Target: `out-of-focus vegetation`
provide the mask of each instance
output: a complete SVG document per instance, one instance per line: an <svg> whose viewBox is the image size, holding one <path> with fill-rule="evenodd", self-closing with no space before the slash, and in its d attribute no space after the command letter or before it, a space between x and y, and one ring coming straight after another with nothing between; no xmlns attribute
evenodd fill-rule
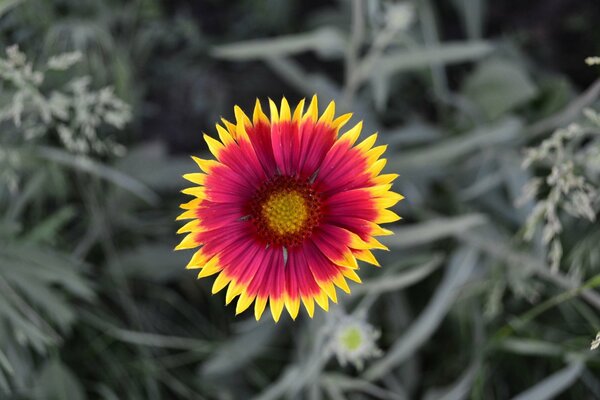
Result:
<svg viewBox="0 0 600 400"><path fill-rule="evenodd" d="M421 0L397 2L381 0L293 1L267 0L216 1L104 0L6 0L0 1L0 288L0 398L5 399L405 399L497 399L600 398L600 350L596 350L600 328L600 230L597 219L600 202L600 69L588 56L600 55L599 6L592 0L559 1ZM299 98L315 94L338 101L342 109L365 121L365 135L379 130L381 142L389 143L387 171L401 174L396 189L407 197L395 210L405 217L385 243L392 249L381 257L382 269L362 266L363 281L329 313L318 312L314 319L257 322L250 316L234 317L233 307L223 307L223 295L210 296L210 279L198 281L184 268L186 255L173 252L182 174L194 168L187 155L205 153L200 131L211 133L219 116L231 117L234 103L248 109L256 97Z"/></svg>

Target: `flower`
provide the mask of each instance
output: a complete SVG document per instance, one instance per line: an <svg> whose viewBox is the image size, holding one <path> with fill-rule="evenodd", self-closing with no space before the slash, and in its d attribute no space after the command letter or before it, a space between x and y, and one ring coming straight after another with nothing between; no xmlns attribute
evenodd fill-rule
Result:
<svg viewBox="0 0 600 400"><path fill-rule="evenodd" d="M197 185L181 191L196 198L180 206L185 210L177 220L191 220L177 232L187 234L175 250L199 247L186 268L200 269L199 278L217 274L211 291L215 294L226 287L226 305L239 295L235 314L243 313L253 302L256 320L260 319L268 301L274 321L278 321L284 307L295 320L302 302L311 318L314 312L314 301L326 311L330 300L337 302L335 285L349 294L346 278L359 283L357 259L379 266L370 249L387 249L373 237L393 233L378 226L401 218L388 209L404 197L389 190L396 174L380 174L387 160L380 158L387 146L373 146L378 134L372 135L354 147L362 128L361 122L338 137L339 130L350 120L352 114L344 114L334 119L335 103L331 102L322 115L318 114L317 96L314 96L305 113L303 99L293 111L284 97L279 108L270 100L270 120L262 111L261 103L257 100L251 121L238 106L234 107L236 124L223 119L216 127L220 141L204 134L209 149L217 160L193 158L203 172L187 174L183 177Z"/></svg>
<svg viewBox="0 0 600 400"><path fill-rule="evenodd" d="M335 331L332 336L331 347L341 366L351 363L358 369L362 369L365 361L368 359L381 356L382 352L377 346L376 342L381 333L365 320L363 316L344 315L337 321Z"/></svg>

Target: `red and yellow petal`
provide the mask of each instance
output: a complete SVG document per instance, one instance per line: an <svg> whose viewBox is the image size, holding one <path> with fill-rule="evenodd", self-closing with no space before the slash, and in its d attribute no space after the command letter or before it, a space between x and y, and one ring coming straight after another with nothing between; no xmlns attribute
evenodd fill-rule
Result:
<svg viewBox="0 0 600 400"><path fill-rule="evenodd" d="M350 294L349 281L360 283L357 260L380 266L371 250L376 249L388 250L374 237L393 234L379 224L397 221L400 217L391 210L404 197L390 190L397 174L380 174L387 162L382 157L387 148L384 144L376 147L377 133L359 142L362 121L340 134L340 130L350 121L352 114L335 115L335 103L331 101L320 115L317 97L313 96L307 107L303 99L294 109L284 97L279 105L269 100L269 117L264 113L261 103L257 100L250 119L238 106L234 107L235 123L224 119L216 127L216 137L203 135L209 150L215 158L210 160L193 157L200 170L183 176L194 185L181 191L194 198L181 206L183 211L176 220L188 220L177 232L186 235L176 249L197 249L186 268L199 269L198 278L214 276L212 293L225 290L225 301L227 305L237 298L236 315L246 311L253 305L256 320L260 319L268 304L273 320L279 321L284 308L293 320L299 315L301 305L312 318L315 303L325 310L329 309L329 301L337 302L337 289ZM294 207L313 207L304 212L289 210L285 199L294 199ZM277 197L277 207L272 209L269 200ZM270 219L282 218L280 223L272 224ZM286 197L280 193L297 193ZM273 212L263 214L266 207Z"/></svg>

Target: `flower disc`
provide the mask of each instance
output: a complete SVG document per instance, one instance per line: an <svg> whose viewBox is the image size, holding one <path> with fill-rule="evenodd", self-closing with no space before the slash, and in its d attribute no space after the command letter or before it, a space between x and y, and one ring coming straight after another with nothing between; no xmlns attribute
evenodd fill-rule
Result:
<svg viewBox="0 0 600 400"><path fill-rule="evenodd" d="M274 321L278 321L284 306L295 319L302 303L312 318L315 302L327 311L329 300L337 302L336 286L349 293L346 278L359 283L357 259L378 265L370 249L387 249L373 237L393 233L378 225L399 220L398 216L388 209L402 199L401 195L390 191L395 174L380 174L386 161L380 158L387 146L375 146L376 133L355 146L362 127L361 122L340 136L339 132L352 116L347 114L334 118L335 103L331 102L322 115L318 116L317 99L315 95L305 113L302 100L292 113L285 97L279 108L270 100L270 119L265 115L258 100L251 121L239 107L235 107L236 124L226 121L216 127L220 141L205 135L209 149L217 160L194 159L202 171L184 175L186 179L197 185L182 191L195 198L181 207L185 210L177 219L190 221L177 232L188 233L176 249L199 248L186 268L200 269L199 278L217 274L212 291L216 293L227 287L226 304L238 297L236 313L244 312L253 302L256 320L262 316L268 301Z"/></svg>

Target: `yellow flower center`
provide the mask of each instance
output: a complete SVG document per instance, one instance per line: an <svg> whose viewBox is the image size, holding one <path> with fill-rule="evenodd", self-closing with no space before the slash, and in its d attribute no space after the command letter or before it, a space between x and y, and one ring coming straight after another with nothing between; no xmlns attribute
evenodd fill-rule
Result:
<svg viewBox="0 0 600 400"><path fill-rule="evenodd" d="M275 176L262 184L247 205L248 217L256 229L257 237L268 245L291 247L301 244L312 235L313 229L320 224L322 207L320 194L315 191L309 181L287 176Z"/></svg>
<svg viewBox="0 0 600 400"><path fill-rule="evenodd" d="M348 350L353 351L358 349L361 345L363 341L362 335L359 329L355 327L349 327L346 331L342 333L341 340L343 344Z"/></svg>
<svg viewBox="0 0 600 400"><path fill-rule="evenodd" d="M296 191L286 191L272 194L266 202L262 206L262 214L271 229L280 235L291 234L299 232L303 227L308 217L308 212L304 198L301 194Z"/></svg>

